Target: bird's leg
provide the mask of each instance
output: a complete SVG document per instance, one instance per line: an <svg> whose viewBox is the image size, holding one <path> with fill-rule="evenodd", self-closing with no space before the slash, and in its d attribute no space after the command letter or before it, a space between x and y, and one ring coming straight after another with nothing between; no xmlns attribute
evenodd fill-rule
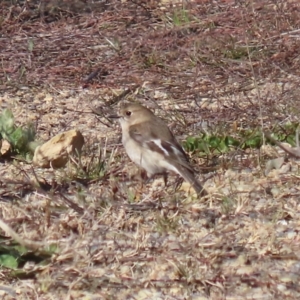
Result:
<svg viewBox="0 0 300 300"><path fill-rule="evenodd" d="M141 195L143 190L144 184L144 182L147 182L148 176L147 177L147 173L144 169L140 169L140 183L141 183L139 188L136 190L138 190L138 194Z"/></svg>
<svg viewBox="0 0 300 300"><path fill-rule="evenodd" d="M167 187L168 179L168 173L166 172L167 173L163 173L163 178L165 187Z"/></svg>
<svg viewBox="0 0 300 300"><path fill-rule="evenodd" d="M183 182L183 178L179 176L176 176L175 185L175 191L181 186Z"/></svg>
<svg viewBox="0 0 300 300"><path fill-rule="evenodd" d="M147 183L148 177L146 170L142 169L141 168L140 175L142 182L143 184L143 181L146 181Z"/></svg>

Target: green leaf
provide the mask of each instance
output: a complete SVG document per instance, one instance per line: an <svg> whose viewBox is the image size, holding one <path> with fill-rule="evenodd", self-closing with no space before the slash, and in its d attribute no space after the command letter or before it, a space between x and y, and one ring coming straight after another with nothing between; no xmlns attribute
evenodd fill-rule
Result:
<svg viewBox="0 0 300 300"><path fill-rule="evenodd" d="M246 147L255 148L259 148L261 146L262 142L262 137L260 136L255 136L247 140L244 144Z"/></svg>
<svg viewBox="0 0 300 300"><path fill-rule="evenodd" d="M29 38L28 43L28 49L31 53L32 52L34 47L34 44L31 38L30 40Z"/></svg>
<svg viewBox="0 0 300 300"><path fill-rule="evenodd" d="M27 248L21 245L18 244L13 248L19 253L17 254L22 255L28 252Z"/></svg>
<svg viewBox="0 0 300 300"><path fill-rule="evenodd" d="M28 124L26 129L24 129L24 131L27 137L27 141L30 142L34 141L36 133L34 125L31 123Z"/></svg>
<svg viewBox="0 0 300 300"><path fill-rule="evenodd" d="M51 244L49 245L47 250L51 253L56 253L59 249L57 244Z"/></svg>
<svg viewBox="0 0 300 300"><path fill-rule="evenodd" d="M233 146L234 146L238 147L240 144L241 143L237 140L229 136L226 136L225 138L225 142L228 147Z"/></svg>
<svg viewBox="0 0 300 300"><path fill-rule="evenodd" d="M7 136L13 132L15 128L14 123L14 118L12 113L9 109L5 109L0 116L0 131L3 138L7 138Z"/></svg>
<svg viewBox="0 0 300 300"><path fill-rule="evenodd" d="M290 135L286 138L286 142L293 146L295 146L295 135Z"/></svg>
<svg viewBox="0 0 300 300"><path fill-rule="evenodd" d="M219 137L215 136L211 136L209 139L209 143L210 147L214 148L218 148L221 142L221 139Z"/></svg>
<svg viewBox="0 0 300 300"><path fill-rule="evenodd" d="M197 146L197 150L201 152L203 152L207 154L211 153L210 152L209 144L206 141L202 140L204 141L199 141L198 145Z"/></svg>
<svg viewBox="0 0 300 300"><path fill-rule="evenodd" d="M24 133L23 129L19 127L10 135L10 140L12 143L15 149L15 150L20 151L25 150L26 145L28 141L27 140L26 134Z"/></svg>
<svg viewBox="0 0 300 300"><path fill-rule="evenodd" d="M32 151L29 146L34 146L29 144L30 142L34 141L35 137L35 127L30 123L24 128L19 127L15 126L13 113L8 109L4 109L0 115L0 138L8 141L12 146L14 152L26 154L30 150Z"/></svg>
<svg viewBox="0 0 300 300"><path fill-rule="evenodd" d="M18 267L18 263L16 258L14 256L7 254L4 254L0 255L0 265L8 268L15 269Z"/></svg>
<svg viewBox="0 0 300 300"><path fill-rule="evenodd" d="M185 143L185 147L187 151L192 152L194 152L195 151L197 147L196 146L196 138L194 137L188 137Z"/></svg>
<svg viewBox="0 0 300 300"><path fill-rule="evenodd" d="M226 142L226 139L223 139L220 143L218 147L219 151L223 153L226 152L228 152L229 148Z"/></svg>

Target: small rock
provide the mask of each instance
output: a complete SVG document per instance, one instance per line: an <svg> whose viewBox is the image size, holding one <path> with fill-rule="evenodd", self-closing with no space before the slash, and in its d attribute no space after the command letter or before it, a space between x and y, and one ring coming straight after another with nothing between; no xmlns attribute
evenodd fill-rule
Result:
<svg viewBox="0 0 300 300"><path fill-rule="evenodd" d="M155 90L157 91L154 92L154 98L157 99L167 99L168 95L164 92Z"/></svg>
<svg viewBox="0 0 300 300"><path fill-rule="evenodd" d="M66 132L57 135L42 145L36 148L33 159L33 163L37 166L45 168L53 167L54 168L59 168L65 166L69 158L69 155L73 154L80 153L84 143L84 139L80 131L76 130L71 130Z"/></svg>
<svg viewBox="0 0 300 300"><path fill-rule="evenodd" d="M287 163L287 164L281 166L280 170L279 171L280 174L285 174L291 171L292 167L292 164L291 163Z"/></svg>
<svg viewBox="0 0 300 300"><path fill-rule="evenodd" d="M260 149L262 154L265 155L269 156L270 157L278 157L278 153L277 152L274 148L273 146L269 145L262 145Z"/></svg>
<svg viewBox="0 0 300 300"><path fill-rule="evenodd" d="M4 156L9 154L11 150L11 144L6 140L0 140L0 154L1 154L0 156Z"/></svg>
<svg viewBox="0 0 300 300"><path fill-rule="evenodd" d="M45 98L43 99L47 102L52 102L53 98L53 96L49 94L46 94Z"/></svg>
<svg viewBox="0 0 300 300"><path fill-rule="evenodd" d="M270 192L271 192L271 194L275 197L279 196L281 192L281 190L276 187L272 188Z"/></svg>
<svg viewBox="0 0 300 300"><path fill-rule="evenodd" d="M281 168L283 164L285 159L283 158L285 157L277 157L279 158L269 160L268 162L267 160L265 172L266 177L270 172L271 170L275 169L277 170Z"/></svg>

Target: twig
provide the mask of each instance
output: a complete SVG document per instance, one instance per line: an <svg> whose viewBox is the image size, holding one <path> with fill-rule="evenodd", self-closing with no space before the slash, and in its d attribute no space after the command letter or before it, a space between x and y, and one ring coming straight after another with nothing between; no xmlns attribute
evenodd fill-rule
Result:
<svg viewBox="0 0 300 300"><path fill-rule="evenodd" d="M18 234L1 219L0 220L0 228L8 235L21 245L27 248L32 250L36 250L44 246L44 243L32 241L30 240L21 238Z"/></svg>

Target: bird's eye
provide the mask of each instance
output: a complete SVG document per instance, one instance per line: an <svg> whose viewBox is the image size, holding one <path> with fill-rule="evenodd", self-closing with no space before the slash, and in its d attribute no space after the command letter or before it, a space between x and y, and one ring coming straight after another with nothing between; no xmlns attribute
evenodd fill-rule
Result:
<svg viewBox="0 0 300 300"><path fill-rule="evenodd" d="M129 116L131 115L131 111L126 111L126 115Z"/></svg>

